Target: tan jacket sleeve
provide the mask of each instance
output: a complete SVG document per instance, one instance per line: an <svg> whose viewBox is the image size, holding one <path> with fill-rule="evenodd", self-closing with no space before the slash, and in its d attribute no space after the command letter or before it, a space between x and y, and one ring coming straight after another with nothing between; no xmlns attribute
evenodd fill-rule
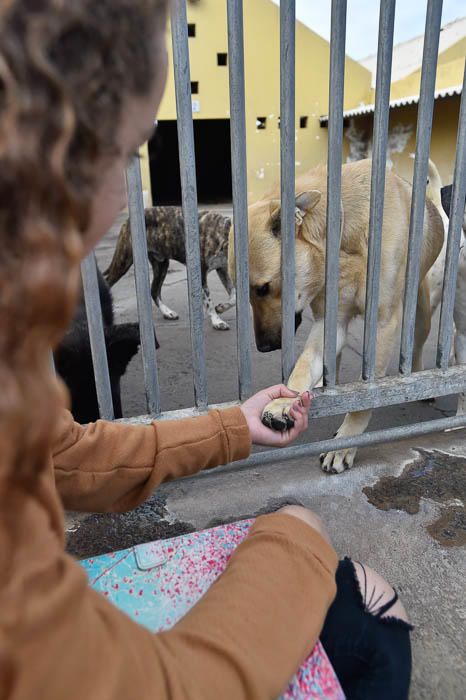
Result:
<svg viewBox="0 0 466 700"><path fill-rule="evenodd" d="M53 453L53 460L56 485L66 509L93 512L123 511L130 510L146 499L161 482L193 474L200 470L213 467L249 456L251 441L248 426L240 409L236 407L223 410L213 410L205 415L173 421L161 421L146 425L125 424L100 421L84 426L74 422L70 412L64 411Z"/></svg>
<svg viewBox="0 0 466 700"><path fill-rule="evenodd" d="M33 697L55 700L155 700L268 700L278 697L295 671L314 645L335 592L334 575L338 558L331 546L306 524L287 515L277 514L258 518L249 537L238 547L224 573L199 602L172 630L155 635L138 625L88 586L85 571L64 552L62 541L50 527L50 516L39 501L22 508L11 499L11 523L17 523L13 539L9 536L9 546L0 549L0 563L8 584L1 588L4 614L0 622L0 651L4 696L10 700L28 700Z"/></svg>

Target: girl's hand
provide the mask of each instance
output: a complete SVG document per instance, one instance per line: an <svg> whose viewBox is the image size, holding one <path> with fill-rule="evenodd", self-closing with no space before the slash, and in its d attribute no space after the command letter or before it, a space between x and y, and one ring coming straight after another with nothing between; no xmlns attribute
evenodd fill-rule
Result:
<svg viewBox="0 0 466 700"><path fill-rule="evenodd" d="M302 432L308 428L308 412L311 401L311 394L307 391L300 396L294 391L281 384L269 388L259 392L243 403L241 409L247 421L253 443L261 445L284 447L289 444ZM275 399L297 397L289 412L294 421L294 425L291 429L279 432L266 427L261 420L263 411L266 405Z"/></svg>

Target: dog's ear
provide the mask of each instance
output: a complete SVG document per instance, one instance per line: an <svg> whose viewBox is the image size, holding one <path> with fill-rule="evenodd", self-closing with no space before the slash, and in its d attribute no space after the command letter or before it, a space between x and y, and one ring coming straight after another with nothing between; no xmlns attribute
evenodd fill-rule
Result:
<svg viewBox="0 0 466 700"><path fill-rule="evenodd" d="M310 191L305 191L296 195L295 202L295 217L297 226L301 226L305 215L317 205L321 198L321 192L318 190L308 190Z"/></svg>
<svg viewBox="0 0 466 700"><path fill-rule="evenodd" d="M274 237L280 238L281 234L281 201L278 199L274 199L269 201L270 223L270 229Z"/></svg>
<svg viewBox="0 0 466 700"><path fill-rule="evenodd" d="M125 323L114 326L105 330L106 341L110 374L113 376L119 377L124 374L130 361L137 352L140 344L140 338L139 327L137 323Z"/></svg>
<svg viewBox="0 0 466 700"><path fill-rule="evenodd" d="M441 198L442 206L445 212L448 217L450 216L451 198L452 192L452 185L448 185L441 188Z"/></svg>
<svg viewBox="0 0 466 700"><path fill-rule="evenodd" d="M314 208L321 199L321 192L317 190L309 190L297 194L295 200L295 223L298 228L302 227L303 220L306 214ZM274 199L269 202L271 229L274 236L279 237L281 233L281 201L278 199Z"/></svg>

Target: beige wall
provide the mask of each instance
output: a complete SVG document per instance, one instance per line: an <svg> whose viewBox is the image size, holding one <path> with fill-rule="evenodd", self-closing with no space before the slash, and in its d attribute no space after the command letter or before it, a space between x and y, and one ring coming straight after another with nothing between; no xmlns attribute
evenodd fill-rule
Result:
<svg viewBox="0 0 466 700"><path fill-rule="evenodd" d="M459 96L455 96L436 100L434 109L430 155L437 166L442 179L443 184L451 184L456 154L456 139L458 123L460 100ZM411 182L414 162L410 155L415 152L416 142L415 136L417 117L417 104L405 107L391 110L389 125L390 130L401 125L412 126L413 132L402 153L392 153L391 158L395 171ZM364 116L355 119L355 125L370 138L372 134L372 116ZM345 156L348 149L346 142L345 147Z"/></svg>

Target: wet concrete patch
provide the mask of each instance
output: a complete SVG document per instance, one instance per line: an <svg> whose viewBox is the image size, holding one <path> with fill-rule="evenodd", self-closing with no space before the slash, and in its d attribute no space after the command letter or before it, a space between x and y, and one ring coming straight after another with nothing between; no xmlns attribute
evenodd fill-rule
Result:
<svg viewBox="0 0 466 700"><path fill-rule="evenodd" d="M190 523L179 521L171 522L165 502L165 497L153 495L149 500L131 512L114 514L91 514L73 531L67 532L67 551L74 556L81 559L99 555L117 550L124 549L135 545L160 539L164 539L191 532L195 529Z"/></svg>
<svg viewBox="0 0 466 700"><path fill-rule="evenodd" d="M251 512L241 515L241 520L252 519L256 518L260 516L272 513L288 505L295 505L304 506L303 501L292 496L285 496L280 498L275 498L273 497L268 499L266 505ZM210 528L237 521L239 516L230 514L220 518L215 518L209 521L206 527Z"/></svg>
<svg viewBox="0 0 466 700"><path fill-rule="evenodd" d="M418 449L419 456L405 467L401 475L397 477L381 477L373 487L364 487L363 492L371 504L382 510L398 509L413 515L419 512L421 497L435 502L441 509L440 517L428 526L427 530L432 537L445 547L466 546L466 516L464 500L466 495L466 458L439 451Z"/></svg>

